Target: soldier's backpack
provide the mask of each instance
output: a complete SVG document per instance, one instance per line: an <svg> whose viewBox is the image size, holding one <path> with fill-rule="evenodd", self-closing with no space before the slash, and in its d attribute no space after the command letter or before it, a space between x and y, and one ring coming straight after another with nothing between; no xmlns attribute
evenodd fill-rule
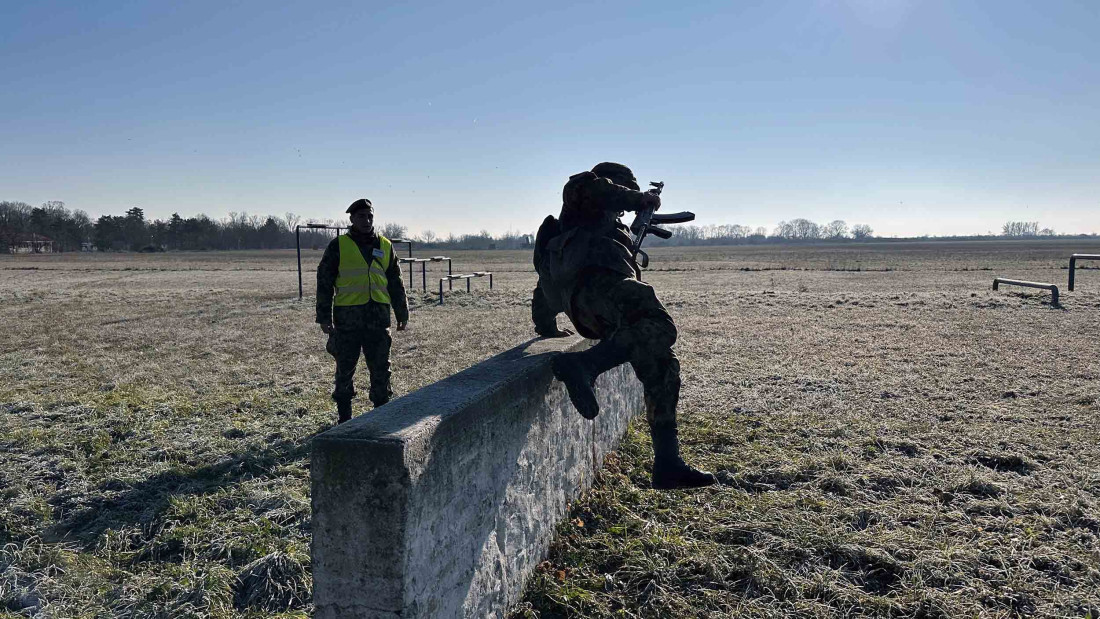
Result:
<svg viewBox="0 0 1100 619"><path fill-rule="evenodd" d="M548 215L541 224L536 236L533 260L536 271L539 269L542 257L545 255L546 247L550 240L559 235L561 231L559 221L552 215Z"/></svg>

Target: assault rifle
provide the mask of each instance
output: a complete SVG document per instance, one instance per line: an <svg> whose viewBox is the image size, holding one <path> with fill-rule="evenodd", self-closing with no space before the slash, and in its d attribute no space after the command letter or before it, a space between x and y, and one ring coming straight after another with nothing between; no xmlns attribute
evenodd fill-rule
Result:
<svg viewBox="0 0 1100 619"><path fill-rule="evenodd" d="M695 214L687 211L668 214L656 214L656 208L647 208L637 212L634 220L629 228L635 237L631 248L632 258L636 259L641 268L648 268L649 258L646 252L640 249L646 235L651 233L663 239L669 239L672 235L671 231L659 227L655 224L671 224L688 222L695 220ZM649 193L659 196L664 186L664 182L651 182Z"/></svg>

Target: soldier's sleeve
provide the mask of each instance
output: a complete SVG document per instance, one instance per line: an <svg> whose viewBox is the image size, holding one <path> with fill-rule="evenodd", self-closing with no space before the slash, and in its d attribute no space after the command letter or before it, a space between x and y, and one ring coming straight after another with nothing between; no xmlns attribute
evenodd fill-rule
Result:
<svg viewBox="0 0 1100 619"><path fill-rule="evenodd" d="M598 205L602 209L614 212L629 211L636 211L645 206L647 200L644 192L634 190L614 184L609 180L596 177L586 180L581 189L584 193L585 202Z"/></svg>
<svg viewBox="0 0 1100 619"><path fill-rule="evenodd" d="M407 297L405 292L400 264L391 245L390 250L389 266L387 270L387 290L391 300L391 304L396 320L401 323L408 322L409 314Z"/></svg>
<svg viewBox="0 0 1100 619"><path fill-rule="evenodd" d="M318 266L317 273L316 320L317 324L332 324L332 306L335 289L335 283L338 275L340 259L338 239L334 238L327 247Z"/></svg>

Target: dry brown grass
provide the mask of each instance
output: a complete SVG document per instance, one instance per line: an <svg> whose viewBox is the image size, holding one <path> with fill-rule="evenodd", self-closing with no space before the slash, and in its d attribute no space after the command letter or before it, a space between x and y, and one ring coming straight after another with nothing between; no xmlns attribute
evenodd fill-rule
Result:
<svg viewBox="0 0 1100 619"><path fill-rule="evenodd" d="M517 613L532 616L1045 616L1100 617L1100 470L1096 465L1100 404L1100 273L1086 270L1058 309L1039 291L989 290L995 274L1064 283L1069 252L1098 252L1096 245L1043 242L664 249L652 252L655 270L647 275L681 327L683 437L688 458L718 470L724 485L706 491L662 493L648 489L649 440L637 424L595 488L578 501ZM331 361L314 324L311 299L298 303L294 252L0 257L0 447L6 455L0 465L0 607L10 614L53 616L295 616L309 613L308 438L331 424ZM410 331L394 335L395 392L407 393L530 338L528 295L535 279L526 252L454 252L456 271L491 269L499 274L492 294L481 279L440 306L417 290ZM318 252L306 252L309 291Z"/></svg>

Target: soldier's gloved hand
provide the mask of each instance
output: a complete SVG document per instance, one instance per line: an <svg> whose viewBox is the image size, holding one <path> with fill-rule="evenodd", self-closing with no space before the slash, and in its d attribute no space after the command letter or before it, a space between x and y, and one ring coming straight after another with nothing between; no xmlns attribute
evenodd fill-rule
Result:
<svg viewBox="0 0 1100 619"><path fill-rule="evenodd" d="M643 201L645 205L645 208L652 208L658 211L661 205L661 200L659 195L650 192L646 192L642 195L644 196Z"/></svg>
<svg viewBox="0 0 1100 619"><path fill-rule="evenodd" d="M331 334L335 331L332 324L320 324L320 327L323 333L327 334Z"/></svg>
<svg viewBox="0 0 1100 619"><path fill-rule="evenodd" d="M407 325L407 321L403 322L398 322L397 325L397 331L402 331L406 330Z"/></svg>

